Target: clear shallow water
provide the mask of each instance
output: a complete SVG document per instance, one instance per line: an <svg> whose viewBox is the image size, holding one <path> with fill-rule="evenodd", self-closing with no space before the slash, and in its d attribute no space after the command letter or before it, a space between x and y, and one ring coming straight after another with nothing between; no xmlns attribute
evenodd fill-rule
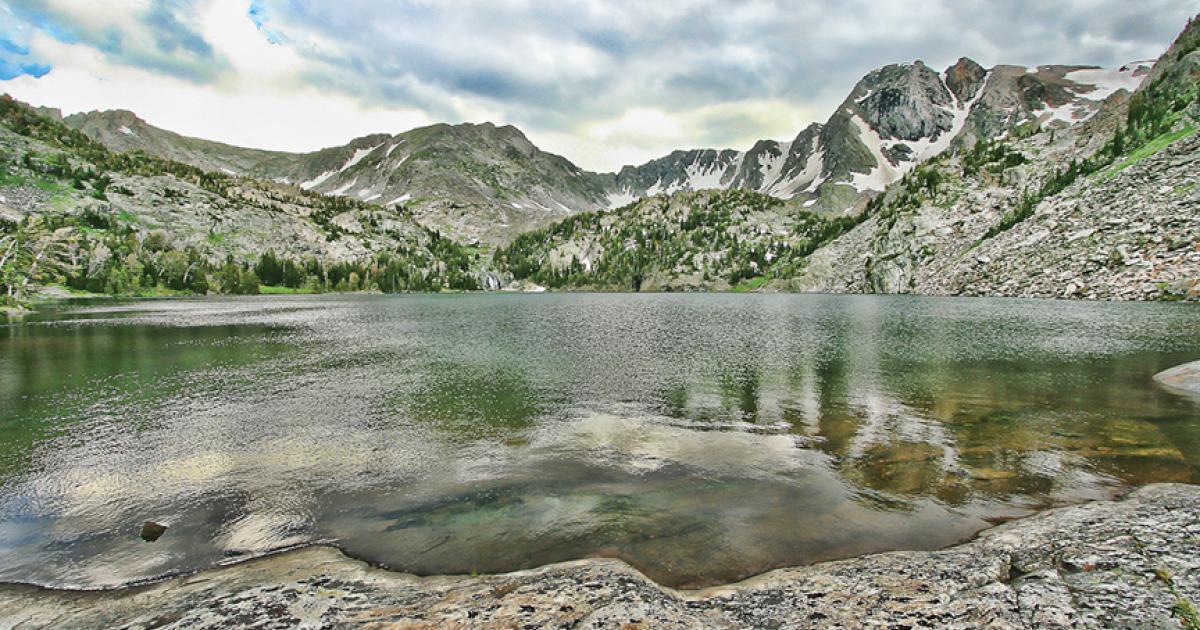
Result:
<svg viewBox="0 0 1200 630"><path fill-rule="evenodd" d="M427 574L507 571L588 556L620 557L668 586L697 586L728 582L774 568L887 550L936 548L954 544L995 522L1055 504L1102 498L1143 482L1200 480L1200 402L1162 391L1150 379L1159 370L1200 357L1200 310L1184 305L1108 304L844 296L667 295L473 295L461 296L265 298L96 304L50 311L0 329L0 580L89 588L113 586L313 542L333 542L358 557L398 570ZM165 536L151 545L137 536L147 518L171 525Z"/></svg>

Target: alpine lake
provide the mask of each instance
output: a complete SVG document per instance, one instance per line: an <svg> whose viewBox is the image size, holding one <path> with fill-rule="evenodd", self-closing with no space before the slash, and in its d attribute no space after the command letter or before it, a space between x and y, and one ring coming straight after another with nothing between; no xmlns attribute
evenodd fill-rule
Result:
<svg viewBox="0 0 1200 630"><path fill-rule="evenodd" d="M503 572L589 557L619 557L666 586L689 588L727 583L773 569L890 550L943 548L968 539L984 528L1052 506L1109 498L1148 482L1200 482L1200 400L1165 390L1151 380L1156 372L1200 357L1200 310L1188 305L822 295L469 294L416 296L314 296L67 303L0 325L0 581L85 589L112 588L312 544L334 544L350 555L390 569L423 575ZM169 526L157 542L144 542L138 533L146 520Z"/></svg>

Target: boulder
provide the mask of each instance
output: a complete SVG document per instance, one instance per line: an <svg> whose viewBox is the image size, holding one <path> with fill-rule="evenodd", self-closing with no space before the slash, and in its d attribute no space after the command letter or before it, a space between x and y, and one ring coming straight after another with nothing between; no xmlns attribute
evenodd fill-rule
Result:
<svg viewBox="0 0 1200 630"><path fill-rule="evenodd" d="M1200 395L1200 360L1163 371L1153 377L1155 381L1171 389Z"/></svg>
<svg viewBox="0 0 1200 630"><path fill-rule="evenodd" d="M145 542L155 542L164 535L169 526L151 521L145 521L142 526L140 536Z"/></svg>

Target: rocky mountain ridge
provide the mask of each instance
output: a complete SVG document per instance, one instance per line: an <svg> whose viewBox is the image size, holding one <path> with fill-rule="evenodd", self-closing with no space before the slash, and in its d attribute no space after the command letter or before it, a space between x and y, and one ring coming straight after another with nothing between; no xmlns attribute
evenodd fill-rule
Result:
<svg viewBox="0 0 1200 630"><path fill-rule="evenodd" d="M503 242L524 231L551 223L581 209L601 208L605 198L601 180L559 156L540 151L516 127L486 124L433 125L395 135L375 134L358 138L345 145L302 154L247 149L186 137L149 125L129 111L105 111L68 116L63 121L116 151L136 150L226 174L263 179L330 196L344 197L412 213L420 223L464 242Z"/></svg>
<svg viewBox="0 0 1200 630"><path fill-rule="evenodd" d="M739 188L801 202L818 212L843 212L861 209L871 194L881 191L920 163L944 152L955 143L1000 137L1024 125L1074 126L1088 120L1100 110L1104 100L1121 90L1134 91L1149 72L1150 62L1137 62L1112 70L1079 66L1043 66L1032 69L1006 65L987 70L965 57L940 74L919 61L882 67L862 79L826 123L811 125L790 142L762 140L749 151L715 150L680 151L638 167L627 167L618 172L615 199L624 200L688 190Z"/></svg>
<svg viewBox="0 0 1200 630"><path fill-rule="evenodd" d="M650 287L665 290L720 290L732 288L792 291L1026 296L1101 299L1200 299L1200 200L1196 185L1200 80L1200 20L1194 20L1152 69L1142 64L1112 73L1081 102L1068 77L1096 80L1099 70L1041 67L1034 72L1006 66L988 72L964 60L942 76L922 67L884 69L860 86L829 124L858 127L860 134L833 134L845 147L824 159L861 187L898 178L850 214L828 214L808 202L779 205L773 220L745 210L743 200L730 192L639 201L629 208L575 218L523 237L498 253L496 260L516 277L555 287L625 289ZM847 219L813 231L799 232L793 226L834 216ZM994 85L1039 86L1033 98L1013 99L1014 92ZM1116 80L1120 78L1139 87L1132 94ZM971 107L947 108L965 97Z"/></svg>
<svg viewBox="0 0 1200 630"><path fill-rule="evenodd" d="M981 295L1100 299L1200 299L1200 195L1195 182L1200 162L1200 140L1195 135L1200 125L1200 20L1193 20L1129 99L1114 93L1096 115L1076 127L1045 126L982 151L947 155L921 168L910 184L893 186L877 202L881 209L857 227L813 254L804 273L771 283L780 290ZM937 182L926 190L914 192L921 182Z"/></svg>
<svg viewBox="0 0 1200 630"><path fill-rule="evenodd" d="M154 127L127 111L90 112L67 116L63 121L116 151L136 150L210 170L297 185L305 189L410 210L423 225L463 241L503 245L525 231L547 226L574 213L615 208L657 194L714 189L741 189L776 196L823 215L860 212L868 200L918 165L954 145L1007 134L1025 124L1073 126L1095 115L1105 99L1120 90L1135 90L1149 68L1143 63L1112 70L1075 66L1044 66L1034 69L1001 65L989 71L966 58L940 73L919 62L888 65L865 76L825 124L811 124L790 141L762 140L746 151L707 149L679 151L639 166L626 166L616 173L590 173L565 158L541 151L515 127L486 124L436 125L402 133L366 135L345 145L302 154L247 149L187 137Z"/></svg>
<svg viewBox="0 0 1200 630"><path fill-rule="evenodd" d="M984 68L966 58L940 73L919 62L882 67L865 77L825 124L808 126L790 143L762 141L749 151L686 151L614 174L593 174L536 147L517 128L489 125L436 125L399 134L364 136L345 146L304 154L239 149L158 130L129 113L113 112L62 117L55 109L28 110L30 116L46 116L48 135L9 134L8 178L23 181L47 174L74 180L71 208L96 208L86 187L116 179L110 210L166 232L201 257L255 256L272 247L289 255L363 261L395 249L430 252L410 268L448 269L430 249L371 237L406 232L430 244L451 243L454 273L474 275L479 285L617 290L762 290L1010 295L1119 299L1200 299L1194 175L1200 77L1200 20L1194 18L1162 58L1113 70L1070 66ZM289 203L284 213L317 229L277 243L280 231L237 208ZM7 216L54 211L36 191L6 189L6 199L33 199L4 209ZM197 206L176 200L204 197L176 187L201 180L218 196ZM147 176L167 182L160 195ZM485 246L462 250L456 239Z"/></svg>
<svg viewBox="0 0 1200 630"><path fill-rule="evenodd" d="M27 290L55 283L90 292L126 295L167 292L258 292L260 282L296 290L435 290L443 288L478 288L478 254L421 227L411 216L351 199L331 197L268 181L226 175L139 152L117 153L63 124L59 118L0 96L0 270L1 300L18 306Z"/></svg>

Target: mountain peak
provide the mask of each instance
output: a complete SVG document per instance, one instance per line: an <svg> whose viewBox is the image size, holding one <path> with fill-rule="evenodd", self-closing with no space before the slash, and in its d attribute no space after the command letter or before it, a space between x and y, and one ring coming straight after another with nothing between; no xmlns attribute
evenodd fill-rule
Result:
<svg viewBox="0 0 1200 630"><path fill-rule="evenodd" d="M987 70L970 58L962 57L952 66L945 71L946 82L947 86L961 102L970 101L982 86L983 81L987 74Z"/></svg>
<svg viewBox="0 0 1200 630"><path fill-rule="evenodd" d="M74 114L67 117L68 118L84 117L95 118L103 118L118 122L137 123L146 124L145 121L132 111L124 109L112 109L108 110L96 110Z"/></svg>
<svg viewBox="0 0 1200 630"><path fill-rule="evenodd" d="M516 142L522 144L529 144L529 140L520 129L510 124L498 125L489 121L480 123L464 122L456 124L440 123L414 129L401 135L406 135L416 132L439 134L450 134L454 137L461 139L470 138L495 138L505 141Z"/></svg>
<svg viewBox="0 0 1200 630"><path fill-rule="evenodd" d="M384 133L375 133L358 137L350 141L347 145L354 148L361 148L367 146L376 146L394 137L390 134Z"/></svg>

